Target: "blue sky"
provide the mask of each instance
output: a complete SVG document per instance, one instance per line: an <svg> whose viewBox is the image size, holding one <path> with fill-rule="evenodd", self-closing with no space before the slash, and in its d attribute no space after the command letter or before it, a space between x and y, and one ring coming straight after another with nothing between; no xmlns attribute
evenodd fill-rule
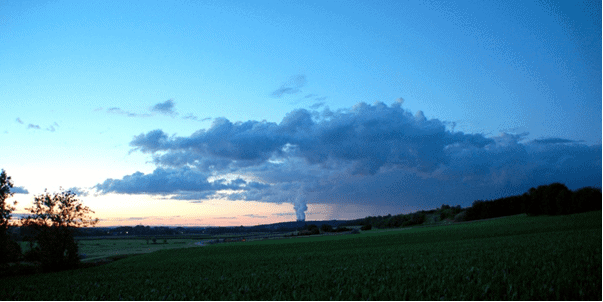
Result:
<svg viewBox="0 0 603 302"><path fill-rule="evenodd" d="M341 219L435 208L443 203L469 205L475 200L522 193L531 187L559 180L574 189L585 186L601 186L601 3L572 1L450 1L300 1L296 2L270 1L4 1L0 6L0 92L4 121L1 131L0 163L24 194L16 194L20 213L43 189L76 188L105 225L143 224L198 225L247 225L292 220L305 213L307 219Z"/></svg>

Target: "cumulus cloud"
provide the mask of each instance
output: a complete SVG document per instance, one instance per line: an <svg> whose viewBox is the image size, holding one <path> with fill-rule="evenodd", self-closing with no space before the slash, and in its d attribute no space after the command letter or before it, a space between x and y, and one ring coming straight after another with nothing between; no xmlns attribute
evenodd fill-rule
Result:
<svg viewBox="0 0 603 302"><path fill-rule="evenodd" d="M251 181L249 182L239 178L229 179L220 178L211 180L211 174L200 172L199 169L194 169L187 167L182 167L178 169L170 168L158 168L150 174L144 174L140 172L125 176L121 179L107 179L102 184L98 184L92 188L103 194L109 193L130 194L146 194L169 195L176 194L170 199L200 200L212 197L223 197L220 192L223 191L239 191L262 187L262 185Z"/></svg>
<svg viewBox="0 0 603 302"><path fill-rule="evenodd" d="M38 129L38 130L42 128L38 125L32 124L30 123L27 128L28 129Z"/></svg>
<svg viewBox="0 0 603 302"><path fill-rule="evenodd" d="M261 201L292 204L298 221L304 219L308 203L346 204L427 208L437 207L443 203L469 205L476 199L486 199L522 193L533 186L559 181L574 189L589 185L601 185L601 146L591 146L556 138L526 141L527 133L517 134L504 133L494 137L452 131L449 122L427 118L421 110L414 114L401 107L403 100L399 99L389 106L378 102L372 105L360 103L349 109L313 111L300 109L289 112L280 123L261 121L232 122L224 118L216 118L208 129L201 129L189 136L171 136L159 129L135 136L130 143L134 151L150 154L157 167L153 173L145 174L138 172L120 179L109 179L95 187L100 193L153 194L173 194L172 198L199 201L208 198Z"/></svg>

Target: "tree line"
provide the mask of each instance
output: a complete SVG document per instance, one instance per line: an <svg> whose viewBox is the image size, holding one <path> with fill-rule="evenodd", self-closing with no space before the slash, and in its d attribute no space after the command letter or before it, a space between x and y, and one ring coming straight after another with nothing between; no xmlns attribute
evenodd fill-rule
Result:
<svg viewBox="0 0 603 302"><path fill-rule="evenodd" d="M553 183L548 185L543 185L530 189L523 194L500 198L492 200L475 200L471 207L463 208L459 205L453 206L444 204L440 208L406 214L379 216L370 216L363 218L349 221L344 225L363 225L362 230L368 230L373 227L380 228L393 228L406 227L428 223L445 221L456 222L479 220L521 214L527 214L531 216L540 215L564 215L591 211L602 210L602 194L600 188L586 187L573 191L569 190L563 183Z"/></svg>
<svg viewBox="0 0 603 302"><path fill-rule="evenodd" d="M530 188L526 193L487 201L477 200L466 211L465 221L492 218L520 214L525 213L532 216L541 215L565 215L600 210L602 209L602 194L600 188L586 187L573 191L569 190L564 184L558 183L553 183L548 185L542 185L535 188Z"/></svg>

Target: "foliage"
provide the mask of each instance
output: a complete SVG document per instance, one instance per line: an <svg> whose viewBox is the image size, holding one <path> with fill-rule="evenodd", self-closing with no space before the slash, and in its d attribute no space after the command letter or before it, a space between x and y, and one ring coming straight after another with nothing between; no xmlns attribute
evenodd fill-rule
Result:
<svg viewBox="0 0 603 302"><path fill-rule="evenodd" d="M304 230L299 231L298 235L301 236L313 235L320 234L320 231L317 225L313 224L311 224L305 226Z"/></svg>
<svg viewBox="0 0 603 302"><path fill-rule="evenodd" d="M565 215L585 212L597 210L601 210L602 205L601 196L601 190L596 188L586 187L573 192L564 185L560 183L553 183L548 185L544 185L529 189L526 193L519 195L511 196L489 201L476 200L472 206L466 210L466 214L464 220L468 221L472 220L483 219L514 215L524 213L534 216L541 215Z"/></svg>
<svg viewBox="0 0 603 302"><path fill-rule="evenodd" d="M371 230L372 229L372 225L370 224L366 224L362 226L361 229L363 231Z"/></svg>
<svg viewBox="0 0 603 302"><path fill-rule="evenodd" d="M351 231L351 229L343 226L338 226L335 230L334 232L342 232Z"/></svg>
<svg viewBox="0 0 603 302"><path fill-rule="evenodd" d="M35 240L36 246L31 252L37 254L42 264L43 269L49 271L58 270L77 267L79 263L78 248L73 236L76 228L92 226L98 222L98 219L93 219L88 215L94 212L77 199L74 193L69 191L51 194L47 192L35 197L33 207L27 209L30 213L30 215L22 219L21 223L24 228L32 230L32 235L29 239L32 244Z"/></svg>
<svg viewBox="0 0 603 302"><path fill-rule="evenodd" d="M328 224L322 224L320 228L321 231L324 232L333 232L333 230L334 230L332 226Z"/></svg>
<svg viewBox="0 0 603 302"><path fill-rule="evenodd" d="M0 284L0 297L7 300L313 300L601 300L601 211L567 216L541 217L518 216L456 225L363 233L355 235L303 237L161 251L120 260L106 265L74 271L12 278Z"/></svg>
<svg viewBox="0 0 603 302"><path fill-rule="evenodd" d="M11 213L15 210L16 201L12 207L7 201L8 198L12 197L11 188L13 188L13 183L11 179L3 169L0 173L0 264L3 263L15 261L21 257L21 253L20 249L10 238L8 231L10 224Z"/></svg>

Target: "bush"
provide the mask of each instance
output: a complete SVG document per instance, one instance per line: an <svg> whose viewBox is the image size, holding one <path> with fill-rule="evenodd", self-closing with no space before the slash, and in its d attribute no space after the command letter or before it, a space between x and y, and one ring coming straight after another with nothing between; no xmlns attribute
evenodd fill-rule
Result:
<svg viewBox="0 0 603 302"><path fill-rule="evenodd" d="M352 234L358 234L361 232L357 229L353 229L351 233Z"/></svg>
<svg viewBox="0 0 603 302"><path fill-rule="evenodd" d="M19 261L22 257L22 251L20 245L16 242L10 239L6 242L6 246L4 250L6 253L5 257L7 257L2 261L7 262L14 262Z"/></svg>
<svg viewBox="0 0 603 302"><path fill-rule="evenodd" d="M352 230L348 228L347 227L339 226L338 226L336 230L334 231L337 232L344 232Z"/></svg>
<svg viewBox="0 0 603 302"><path fill-rule="evenodd" d="M463 211L459 213L454 216L454 222L461 222L465 221L466 217L466 211Z"/></svg>
<svg viewBox="0 0 603 302"><path fill-rule="evenodd" d="M372 225L370 224L366 224L362 226L361 229L363 231L371 230L372 229Z"/></svg>
<svg viewBox="0 0 603 302"><path fill-rule="evenodd" d="M319 229L317 225L313 224L309 224L311 225L307 225L305 229L308 230L318 229L317 230Z"/></svg>
<svg viewBox="0 0 603 302"><path fill-rule="evenodd" d="M303 230L298 233L299 236L304 236L320 234L320 230L317 228L313 228L310 230Z"/></svg>
<svg viewBox="0 0 603 302"><path fill-rule="evenodd" d="M333 232L333 228L332 226L327 224L323 224L322 226L321 224L320 230L324 232Z"/></svg>

